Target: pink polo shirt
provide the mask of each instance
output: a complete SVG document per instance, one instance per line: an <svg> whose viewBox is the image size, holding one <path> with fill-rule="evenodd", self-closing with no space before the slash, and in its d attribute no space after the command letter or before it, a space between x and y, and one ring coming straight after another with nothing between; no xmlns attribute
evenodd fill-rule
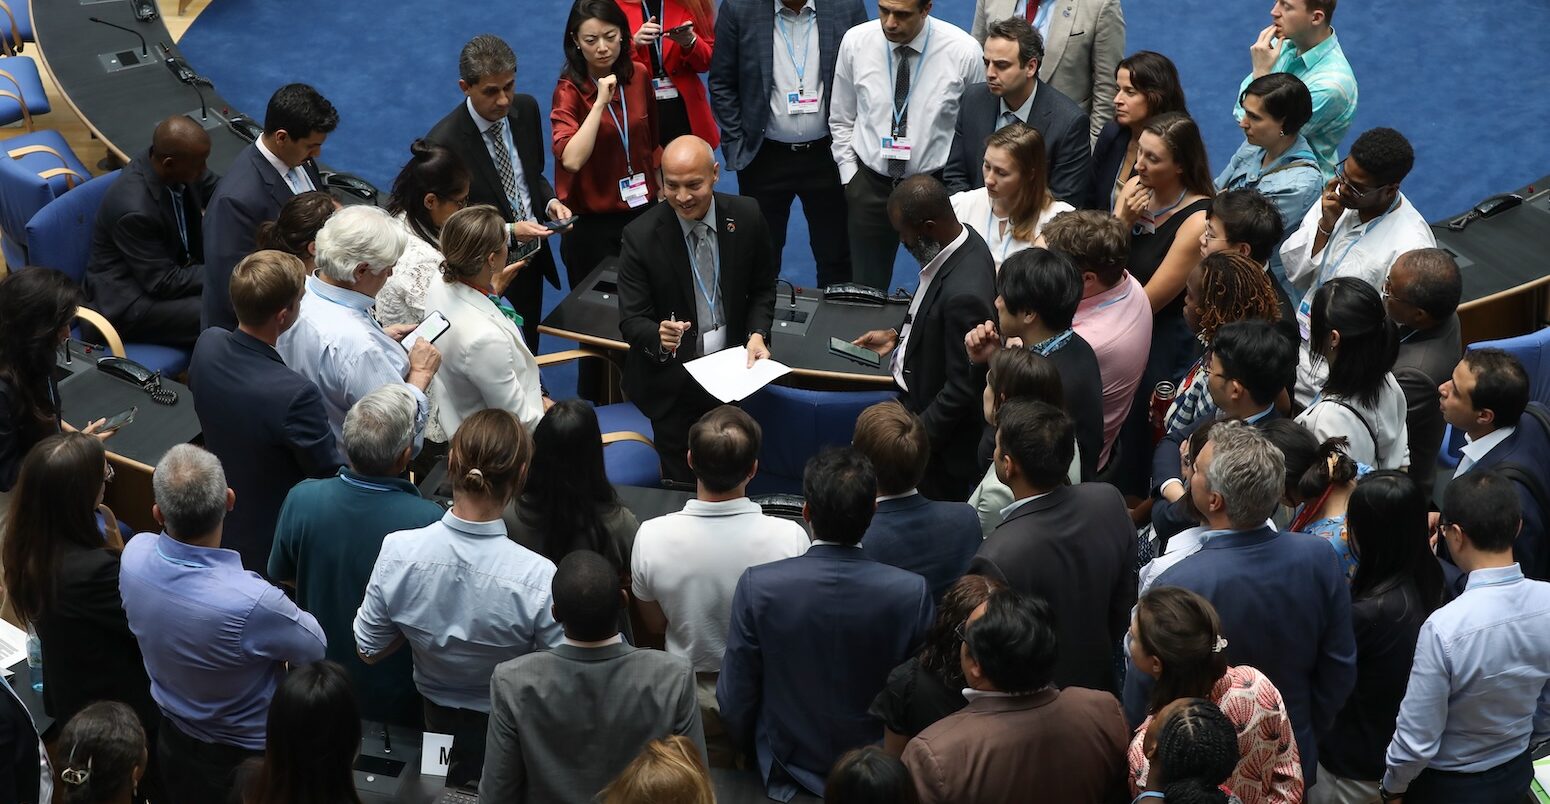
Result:
<svg viewBox="0 0 1550 804"><path fill-rule="evenodd" d="M1077 333L1089 343L1095 353L1100 369L1104 415L1104 439L1098 467L1107 463L1114 442L1131 407L1148 358L1152 327L1152 310L1142 285L1127 271L1113 288L1081 300L1072 324Z"/></svg>

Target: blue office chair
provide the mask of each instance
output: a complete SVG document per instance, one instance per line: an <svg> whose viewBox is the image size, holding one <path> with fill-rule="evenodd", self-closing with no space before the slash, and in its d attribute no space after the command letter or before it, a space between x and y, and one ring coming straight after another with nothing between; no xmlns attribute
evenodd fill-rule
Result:
<svg viewBox="0 0 1550 804"><path fill-rule="evenodd" d="M9 266L20 267L30 264L26 225L38 211L76 186L89 180L92 175L57 131L41 130L9 139L0 144L0 219L0 250ZM1 67L9 60L0 60Z"/></svg>
<svg viewBox="0 0 1550 804"><path fill-rule="evenodd" d="M4 27L0 27L0 53L10 56L21 51L24 43L36 42L30 13L31 9L29 0L17 0L13 3L8 0L0 0L0 13L3 13L3 23Z"/></svg>
<svg viewBox="0 0 1550 804"><path fill-rule="evenodd" d="M0 125L10 125L20 121L28 132L34 131L32 117L50 112L51 107L43 86L36 62L31 57L19 56L0 57ZM10 43L8 39L4 44L9 49Z"/></svg>
<svg viewBox="0 0 1550 804"><path fill-rule="evenodd" d="M807 460L826 447L850 444L858 415L869 406L898 397L895 391L818 391L770 385L744 400L741 407L762 425L763 435L758 474L750 485L750 493L800 493L803 472Z"/></svg>
<svg viewBox="0 0 1550 804"><path fill-rule="evenodd" d="M1550 405L1550 325L1536 332L1501 340L1477 342L1468 346L1469 350L1488 348L1501 349L1518 358L1523 365L1529 380L1531 400ZM1439 458L1441 465L1456 468L1461 457L1461 450L1465 442L1463 433L1448 425L1444 437L1444 446Z"/></svg>
<svg viewBox="0 0 1550 804"><path fill-rule="evenodd" d="M652 440L654 434L650 420L632 402L596 406L604 450L605 472L611 484L657 488L661 485L660 461ZM617 365L595 350L587 348L574 349L536 355L535 362L541 367L554 366L583 359L600 359L614 371L618 371Z"/></svg>

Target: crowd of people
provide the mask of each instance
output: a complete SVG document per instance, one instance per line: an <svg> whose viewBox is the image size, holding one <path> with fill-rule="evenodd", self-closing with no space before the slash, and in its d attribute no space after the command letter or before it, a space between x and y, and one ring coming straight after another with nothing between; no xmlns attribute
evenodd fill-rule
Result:
<svg viewBox="0 0 1550 804"><path fill-rule="evenodd" d="M259 137L216 180L205 131L182 116L165 120L107 193L83 287L50 269L17 269L0 281L0 542L7 616L36 630L45 709L61 725L38 738L17 698L0 695L0 725L20 759L0 763L0 800L195 804L357 801L351 770L365 722L453 735L446 780L492 801L714 802L710 768L743 769L776 801L889 802L1520 803L1550 729L1550 548L1545 528L1550 419L1522 362L1500 349L1462 349L1459 267L1400 189L1416 156L1399 130L1360 131L1342 155L1359 94L1333 25L1337 0L1276 0L1236 96L1195 105L1237 115L1245 140L1215 178L1176 67L1163 53L1126 51L1120 0L978 0L969 32L936 17L923 0L818 0L576 0L565 27L565 61L549 107L551 184L538 101L514 91L517 54L490 34L469 40L457 64L464 100L411 146L385 207L337 205L314 164L339 117L331 103L305 83L275 91ZM685 361L742 345L750 366L780 350L770 330L792 202L801 199L820 285L890 286L900 245L919 263L919 282L897 327L856 333L854 344L878 353L899 394L860 413L851 443L811 456L802 478L801 523L767 514L747 495L764 444L761 424L691 381ZM128 338L192 348L188 379L204 442L169 449L152 474L156 531L128 535L102 500L114 475L103 422L64 422L53 366L79 306L96 307ZM553 400L535 356L544 285L577 287L603 261L617 264L624 391L651 423L663 478L695 487L683 510L641 522L607 480L597 411L608 366L583 365L576 399ZM408 479L444 460L445 507ZM1465 436L1456 463L1439 464L1446 426ZM722 160L736 173L740 196L716 191Z"/></svg>

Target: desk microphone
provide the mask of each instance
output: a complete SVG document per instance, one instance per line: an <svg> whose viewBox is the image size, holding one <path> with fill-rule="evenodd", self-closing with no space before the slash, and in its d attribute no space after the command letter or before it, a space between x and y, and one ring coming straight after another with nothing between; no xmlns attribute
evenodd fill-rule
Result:
<svg viewBox="0 0 1550 804"><path fill-rule="evenodd" d="M790 287L789 302L789 306L793 309L797 307L796 298L797 290L795 284L785 279L777 278L776 283L778 284L783 283Z"/></svg>
<svg viewBox="0 0 1550 804"><path fill-rule="evenodd" d="M145 38L138 32L131 28L112 23L95 16L88 17L89 21L130 33L136 36L140 41L142 45L141 56L148 56L148 47Z"/></svg>
<svg viewBox="0 0 1550 804"><path fill-rule="evenodd" d="M208 79L195 73L183 58L173 53L168 45L164 43L160 46L165 57L163 62L179 81L187 85L195 91L201 103L200 120L204 121L208 119L208 108L200 86L213 86L212 82Z"/></svg>
<svg viewBox="0 0 1550 804"><path fill-rule="evenodd" d="M390 728L386 722L384 722L382 735L383 743L383 752L390 754L392 751L392 747L390 733Z"/></svg>

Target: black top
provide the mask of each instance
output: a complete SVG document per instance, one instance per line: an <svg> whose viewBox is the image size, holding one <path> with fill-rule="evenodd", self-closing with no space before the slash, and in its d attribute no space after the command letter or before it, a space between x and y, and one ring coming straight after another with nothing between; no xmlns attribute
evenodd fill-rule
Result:
<svg viewBox="0 0 1550 804"><path fill-rule="evenodd" d="M951 687L936 675L922 668L919 657L912 657L891 671L882 690L874 700L868 713L880 719L889 731L912 738L941 719L962 709L966 704L960 689Z"/></svg>
<svg viewBox="0 0 1550 804"><path fill-rule="evenodd" d="M42 775L40 763L39 737L29 713L14 693L8 688L0 692L0 801L13 802L33 802L38 800Z"/></svg>
<svg viewBox="0 0 1550 804"><path fill-rule="evenodd" d="M1385 753L1394 733L1398 711L1405 694L1420 628L1430 613L1413 581L1405 579L1352 602L1352 620L1357 650L1357 679L1355 688L1328 733L1318 736L1319 762L1339 777L1362 781L1380 781L1385 770Z"/></svg>
<svg viewBox="0 0 1550 804"><path fill-rule="evenodd" d="M1104 419L1101 370L1094 351L1085 339L1074 332L1066 342L1047 356L1060 376L1063 394L1063 409L1073 420L1080 467L1080 478L1082 482L1092 481L1099 468L1098 463L1104 441ZM979 455L982 474L993 458L995 432L994 427L986 427L979 443Z"/></svg>
<svg viewBox="0 0 1550 804"><path fill-rule="evenodd" d="M17 409L21 403L10 384L0 379L0 493L10 491L17 479L22 461L31 447L43 438L59 430L57 411L54 426L51 430L37 428L31 421L24 421L27 413ZM49 381L53 399L59 399L57 386L51 377Z"/></svg>
<svg viewBox="0 0 1550 804"><path fill-rule="evenodd" d="M1167 221L1150 234L1133 234L1131 242L1129 264L1129 271L1142 285L1147 284L1161 265L1173 245L1179 228L1194 213L1209 209L1212 199L1205 198L1176 210ZM1175 317L1182 318L1185 294L1181 290L1176 297L1156 313L1154 318Z"/></svg>

